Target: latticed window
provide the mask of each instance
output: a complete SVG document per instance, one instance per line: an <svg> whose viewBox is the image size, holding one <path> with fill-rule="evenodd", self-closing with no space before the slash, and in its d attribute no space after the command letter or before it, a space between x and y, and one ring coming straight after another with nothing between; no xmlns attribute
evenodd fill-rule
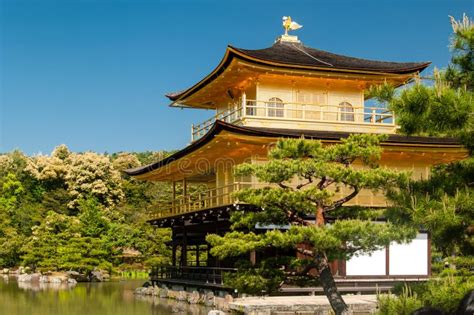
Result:
<svg viewBox="0 0 474 315"><path fill-rule="evenodd" d="M343 102L339 104L340 114L340 120L343 121L353 121L355 120L354 113L354 109L352 105L350 103L346 102Z"/></svg>
<svg viewBox="0 0 474 315"><path fill-rule="evenodd" d="M267 104L268 106L268 117L284 117L284 104L282 100L278 98L274 97L272 98L270 98Z"/></svg>

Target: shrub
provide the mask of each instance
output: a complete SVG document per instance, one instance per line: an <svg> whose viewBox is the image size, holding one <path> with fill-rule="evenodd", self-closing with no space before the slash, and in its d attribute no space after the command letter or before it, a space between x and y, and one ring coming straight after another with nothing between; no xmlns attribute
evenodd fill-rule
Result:
<svg viewBox="0 0 474 315"><path fill-rule="evenodd" d="M377 295L378 310L376 314L381 315L391 315L395 314L402 315L408 315L412 314L415 310L423 306L422 301L418 297L417 293L412 291L408 285L405 285L402 290L402 293L398 296L390 294Z"/></svg>
<svg viewBox="0 0 474 315"><path fill-rule="evenodd" d="M472 276L464 277L456 277L448 276L450 277L441 278L437 280L432 280L427 283L425 292L423 294L422 298L424 305L436 307L442 309L448 313L453 313L456 309L465 294L474 287L474 279Z"/></svg>
<svg viewBox="0 0 474 315"><path fill-rule="evenodd" d="M268 259L263 261L257 266L253 266L247 261L240 261L237 263L238 267L238 272L235 274L228 273L224 274L224 283L227 285L236 289L241 293L245 293L253 295L257 295L268 294L277 291L284 278L284 274L282 270L277 267L279 267L276 259Z"/></svg>
<svg viewBox="0 0 474 315"><path fill-rule="evenodd" d="M441 309L448 314L453 314L465 294L474 287L474 277L470 276L462 277L458 276L451 276L453 275L431 280L426 283L417 283L409 285L405 283L402 288L400 285L394 288L394 295L379 295L377 299L379 309L378 314L384 315L387 314L410 314L416 309L423 306L429 306Z"/></svg>

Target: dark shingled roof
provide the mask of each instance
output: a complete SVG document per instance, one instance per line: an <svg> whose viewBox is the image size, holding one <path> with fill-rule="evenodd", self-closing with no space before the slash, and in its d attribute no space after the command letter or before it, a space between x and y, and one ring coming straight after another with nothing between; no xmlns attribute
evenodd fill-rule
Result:
<svg viewBox="0 0 474 315"><path fill-rule="evenodd" d="M270 65L282 68L302 68L312 70L342 72L360 72L376 74L399 74L401 75L415 73L423 70L430 65L430 62L395 62L377 61L351 57L332 53L305 46L299 43L278 41L270 47L256 50L252 50L237 48L229 45L223 59L214 71L195 85L188 89L181 91L165 94L170 100L175 101L190 95L204 86L213 80L222 73L235 57L244 60L264 65Z"/></svg>
<svg viewBox="0 0 474 315"><path fill-rule="evenodd" d="M278 42L268 48L256 50L250 50L231 47L248 56L259 59L292 65L298 65L322 68L335 69L360 70L376 72L402 74L420 71L428 66L431 62L395 62L377 61L351 57L337 54L305 46L299 43L285 42Z"/></svg>
<svg viewBox="0 0 474 315"><path fill-rule="evenodd" d="M243 135L247 135L259 137L288 138L299 138L303 136L307 139L328 140L336 141L349 136L352 133L346 132L322 131L306 130L284 129L253 127L243 127L230 124L217 120L209 131L202 137L176 153L160 161L144 166L126 170L123 171L128 175L135 176L142 175L162 167L181 158L205 145L213 139L213 137L223 131L231 132ZM406 136L393 134L388 136L388 139L383 142L386 144L424 144L461 146L460 142L456 138L438 137Z"/></svg>

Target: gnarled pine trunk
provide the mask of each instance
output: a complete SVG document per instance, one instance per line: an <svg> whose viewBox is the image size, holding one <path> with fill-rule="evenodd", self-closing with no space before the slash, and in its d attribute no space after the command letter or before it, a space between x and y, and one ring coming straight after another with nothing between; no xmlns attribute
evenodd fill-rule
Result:
<svg viewBox="0 0 474 315"><path fill-rule="evenodd" d="M333 276L326 256L322 253L317 253L314 257L315 261L319 274L319 278L321 283L323 287L324 292L328 299L332 308L337 315L341 315L348 314L348 308L338 290ZM325 221L324 214L322 206L318 206L315 215L316 218L315 225L320 227L325 225Z"/></svg>
<svg viewBox="0 0 474 315"><path fill-rule="evenodd" d="M336 315L341 315L348 314L348 308L338 290L331 271L326 257L322 255L317 255L315 260L319 274L319 278L325 294L327 297L330 304Z"/></svg>

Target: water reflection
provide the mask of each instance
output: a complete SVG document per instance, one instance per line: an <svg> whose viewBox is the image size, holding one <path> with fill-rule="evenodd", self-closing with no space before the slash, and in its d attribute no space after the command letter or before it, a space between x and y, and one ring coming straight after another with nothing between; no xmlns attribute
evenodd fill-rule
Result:
<svg viewBox="0 0 474 315"><path fill-rule="evenodd" d="M134 296L134 289L140 286L143 281L116 281L104 283L78 283L75 287L64 283L18 283L14 278L2 277L0 281L0 314L17 315L106 315L158 315L173 314L206 315L210 309L199 305L190 305L184 302L148 296Z"/></svg>

